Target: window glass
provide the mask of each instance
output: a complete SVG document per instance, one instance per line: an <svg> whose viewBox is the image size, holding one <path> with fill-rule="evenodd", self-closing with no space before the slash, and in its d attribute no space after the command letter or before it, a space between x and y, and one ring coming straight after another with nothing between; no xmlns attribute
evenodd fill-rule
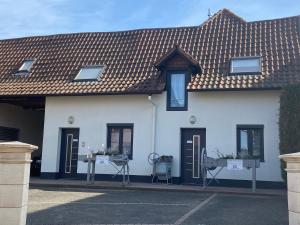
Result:
<svg viewBox="0 0 300 225"><path fill-rule="evenodd" d="M192 150L193 154L192 158L193 158L192 164L193 170L193 178L200 178L200 146L200 135L193 135L193 148Z"/></svg>
<svg viewBox="0 0 300 225"><path fill-rule="evenodd" d="M25 60L22 65L19 69L19 71L29 71L33 64L34 60Z"/></svg>
<svg viewBox="0 0 300 225"><path fill-rule="evenodd" d="M238 150L238 155L242 158L250 158L248 157L258 158L262 161L264 160L263 143L263 130L262 126L256 126L258 127L252 126L254 127L248 128L238 127L238 138L238 146L237 152Z"/></svg>
<svg viewBox="0 0 300 225"><path fill-rule="evenodd" d="M132 144L133 126L129 125L124 125L120 124L122 125L108 125L108 138L107 143L109 151L113 154L127 154L131 160L132 158Z"/></svg>
<svg viewBox="0 0 300 225"><path fill-rule="evenodd" d="M75 78L75 80L94 80L98 79L101 75L103 71L103 67L101 66L89 66L91 67L87 67L81 68L81 69Z"/></svg>
<svg viewBox="0 0 300 225"><path fill-rule="evenodd" d="M173 107L184 107L185 105L185 93L186 89L185 84L185 74L171 74L171 85L170 102L170 106Z"/></svg>
<svg viewBox="0 0 300 225"><path fill-rule="evenodd" d="M72 163L72 150L73 136L72 134L68 134L67 136L66 151L65 169L65 173L71 173Z"/></svg>
<svg viewBox="0 0 300 225"><path fill-rule="evenodd" d="M256 130L252 130L252 140L251 138L253 148L252 152L253 156L261 157L260 156L261 149L262 143L261 144L262 137L261 130L255 129Z"/></svg>
<svg viewBox="0 0 300 225"><path fill-rule="evenodd" d="M120 151L119 141L120 137L120 129L116 128L111 128L111 135L110 150L114 153L118 153L119 155Z"/></svg>
<svg viewBox="0 0 300 225"><path fill-rule="evenodd" d="M241 153L240 151L241 156L246 155L250 154L249 153L248 142L248 131L246 130L242 130L241 128L240 133L240 149Z"/></svg>
<svg viewBox="0 0 300 225"><path fill-rule="evenodd" d="M232 59L231 62L231 73L241 73L245 72L247 73L256 72L260 72L260 59L258 58L244 58L242 59Z"/></svg>
<svg viewBox="0 0 300 225"><path fill-rule="evenodd" d="M123 153L129 155L131 155L132 143L131 144L132 136L132 130L127 128L123 129Z"/></svg>

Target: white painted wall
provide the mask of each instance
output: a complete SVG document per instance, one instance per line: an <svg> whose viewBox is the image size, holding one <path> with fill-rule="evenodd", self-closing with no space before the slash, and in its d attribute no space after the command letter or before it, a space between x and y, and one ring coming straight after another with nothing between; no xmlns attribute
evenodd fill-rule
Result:
<svg viewBox="0 0 300 225"><path fill-rule="evenodd" d="M189 110L178 112L166 111L166 98L165 93L161 95L154 95L152 99L157 105L157 122L156 145L158 154L173 155L174 161L173 176L180 176L180 128L206 128L206 144L209 156L214 157L216 148L224 154L236 153L236 124L264 124L264 137L265 161L257 171L257 180L276 181L281 181L278 157L279 153L278 146L279 141L278 126L279 100L279 92L273 91L244 91L242 92L207 92L189 93ZM46 97L46 104L42 172L57 172L59 168L59 128L68 127L80 127L80 143L84 142L92 148L100 148L102 143L106 144L106 123L134 123L133 159L130 163L131 174L140 175L151 175L152 169L147 162L147 156L151 152L152 106L145 95L132 95L130 96L94 96ZM246 170L234 172L229 172L225 169L218 177L228 179L251 179L251 171ZM113 169L103 165L97 165L96 173L114 173ZM78 173L86 173L86 164L79 162ZM70 115L75 116L75 123L70 126L66 121ZM192 126L189 122L190 115L195 115L198 122ZM79 151L84 154L84 148L80 147Z"/></svg>
<svg viewBox="0 0 300 225"><path fill-rule="evenodd" d="M16 106L9 104L0 104L0 126L2 126L19 129L19 138L21 142L29 143L38 146L39 150L33 152L33 156L41 154L43 135L44 113L41 111L25 110L21 107Z"/></svg>
<svg viewBox="0 0 300 225"><path fill-rule="evenodd" d="M54 172L59 171L59 128L70 127L80 127L80 135L79 140L80 144L79 153L84 154L85 150L81 145L84 142L92 148L100 148L102 143L106 145L106 128L107 123L133 123L134 127L133 159L130 163L131 174L142 175L149 174L150 167L147 162L147 157L150 152L151 140L151 120L152 116L151 111L152 107L148 101L146 96L83 96L79 97L47 97L46 102L44 140L44 147L42 167L42 172ZM112 173L113 169L107 166L97 165L96 170L97 173ZM86 164L79 162L78 173L86 173ZM70 115L74 116L75 120L74 124L69 125L67 121Z"/></svg>
<svg viewBox="0 0 300 225"><path fill-rule="evenodd" d="M179 111L166 111L165 102L166 104L165 96L162 97L156 96L156 101L159 106L158 110L157 133L157 149L159 153L171 154L175 155L175 175L179 177L180 171L180 128L192 127L197 128L206 128L206 146L209 156L216 157L216 148L225 155L233 153L236 154L236 124L257 124L264 125L264 141L265 161L257 171L257 179L268 181L281 181L279 156L279 129L278 125L279 107L279 92L269 91L245 91L243 92L201 92L189 93L189 110L181 112ZM220 174L219 178L230 179L251 179L251 170L247 170L230 172L225 169ZM189 122L189 117L194 114L197 118L196 124L192 125Z"/></svg>

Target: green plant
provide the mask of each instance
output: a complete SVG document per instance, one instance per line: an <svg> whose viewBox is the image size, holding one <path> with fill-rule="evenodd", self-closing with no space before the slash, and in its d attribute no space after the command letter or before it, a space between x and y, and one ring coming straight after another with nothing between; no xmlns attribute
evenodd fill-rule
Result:
<svg viewBox="0 0 300 225"><path fill-rule="evenodd" d="M281 95L280 100L280 108L279 125L280 147L279 145L280 150L280 154L286 154L295 152L300 151L300 92L300 85L299 84L295 85L291 85L284 88ZM281 163L282 176L285 181L286 179L286 173L283 169L286 167L285 163L282 160Z"/></svg>
<svg viewBox="0 0 300 225"><path fill-rule="evenodd" d="M259 159L259 157L257 156L249 155L248 153L244 154L238 153L236 158L239 159Z"/></svg>
<svg viewBox="0 0 300 225"><path fill-rule="evenodd" d="M235 159L234 155L232 154L227 154L220 157L222 159Z"/></svg>
<svg viewBox="0 0 300 225"><path fill-rule="evenodd" d="M226 155L221 152L217 149L216 153L218 158L221 159L258 159L260 158L256 156L252 156L248 154L243 154L243 155L238 153L235 157L233 153L229 154L226 154Z"/></svg>
<svg viewBox="0 0 300 225"><path fill-rule="evenodd" d="M233 153L231 154L227 154L225 155L217 149L216 153L218 158L223 159L234 159L235 158Z"/></svg>

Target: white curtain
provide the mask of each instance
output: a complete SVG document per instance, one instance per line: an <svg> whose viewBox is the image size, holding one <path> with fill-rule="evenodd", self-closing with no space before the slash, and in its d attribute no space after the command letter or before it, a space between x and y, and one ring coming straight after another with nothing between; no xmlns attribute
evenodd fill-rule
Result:
<svg viewBox="0 0 300 225"><path fill-rule="evenodd" d="M185 74L171 74L171 103L171 107L183 107L185 103Z"/></svg>

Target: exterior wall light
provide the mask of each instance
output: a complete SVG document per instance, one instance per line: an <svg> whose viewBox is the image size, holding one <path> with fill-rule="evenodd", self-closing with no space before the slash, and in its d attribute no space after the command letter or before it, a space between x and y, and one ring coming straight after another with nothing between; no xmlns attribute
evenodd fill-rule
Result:
<svg viewBox="0 0 300 225"><path fill-rule="evenodd" d="M69 124L73 124L75 120L74 116L69 116L68 118L68 122Z"/></svg>
<svg viewBox="0 0 300 225"><path fill-rule="evenodd" d="M190 124L194 124L198 121L197 120L196 116L192 115L191 115L189 119Z"/></svg>

